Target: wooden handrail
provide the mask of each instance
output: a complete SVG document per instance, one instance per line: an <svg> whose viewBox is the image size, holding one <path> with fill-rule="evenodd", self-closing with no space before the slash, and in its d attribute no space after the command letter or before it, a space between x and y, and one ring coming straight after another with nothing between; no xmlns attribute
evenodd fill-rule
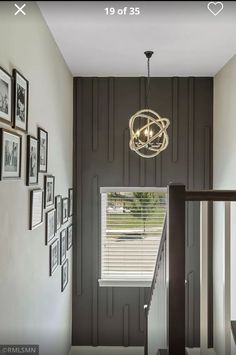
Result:
<svg viewBox="0 0 236 355"><path fill-rule="evenodd" d="M223 202L230 201L236 201L236 191L234 190L206 190L200 191L202 190L198 191L186 191L185 194L185 200L188 201L225 201Z"/></svg>
<svg viewBox="0 0 236 355"><path fill-rule="evenodd" d="M156 282L158 274L159 264L161 260L162 253L164 244L166 240L167 226L167 217L165 217L165 219L162 232L161 239L158 249L158 252L156 260L155 268L154 272L151 286L150 291L149 298L146 309L147 313L148 314L151 304L152 297Z"/></svg>

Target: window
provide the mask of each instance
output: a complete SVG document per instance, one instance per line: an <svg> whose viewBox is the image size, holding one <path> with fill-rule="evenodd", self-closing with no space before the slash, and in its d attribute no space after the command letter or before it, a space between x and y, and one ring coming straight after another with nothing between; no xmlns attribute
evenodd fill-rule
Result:
<svg viewBox="0 0 236 355"><path fill-rule="evenodd" d="M156 188L101 188L101 278L99 281L100 286L120 286L149 287L152 281L155 264L166 213L166 189Z"/></svg>

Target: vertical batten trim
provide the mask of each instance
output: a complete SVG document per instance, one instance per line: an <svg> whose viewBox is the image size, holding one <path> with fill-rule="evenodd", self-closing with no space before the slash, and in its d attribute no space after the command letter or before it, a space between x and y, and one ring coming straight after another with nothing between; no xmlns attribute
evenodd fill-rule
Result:
<svg viewBox="0 0 236 355"><path fill-rule="evenodd" d="M141 332L144 332L145 318L144 304L145 300L144 293L144 288L140 288L139 291L139 328Z"/></svg>
<svg viewBox="0 0 236 355"><path fill-rule="evenodd" d="M204 189L208 189L210 186L210 129L209 127L205 127L204 132L204 153Z"/></svg>
<svg viewBox="0 0 236 355"><path fill-rule="evenodd" d="M123 346L128 347L129 345L129 305L126 304L123 309Z"/></svg>
<svg viewBox="0 0 236 355"><path fill-rule="evenodd" d="M189 113L188 132L188 189L194 189L194 78L192 77L190 78L189 79Z"/></svg>
<svg viewBox="0 0 236 355"><path fill-rule="evenodd" d="M178 95L179 79L176 77L175 76L172 80L172 162L177 162L178 160L178 113Z"/></svg>
<svg viewBox="0 0 236 355"><path fill-rule="evenodd" d="M189 78L188 87L188 142L188 152L187 175L187 185L188 189L194 189L194 87L195 79L192 77ZM192 224L194 220L194 207L193 203L188 203L188 216L187 231L188 229L187 238L187 245L189 248L194 246L195 238L195 232L193 227L192 229Z"/></svg>
<svg viewBox="0 0 236 355"><path fill-rule="evenodd" d="M80 79L76 79L76 95L77 99L76 112L76 136L75 145L76 173L75 195L76 199L76 254L74 260L76 260L76 295L81 296L83 292L82 287L82 264L83 260L82 249L82 190L83 192L82 183L82 174L81 176L83 153L82 155L83 147L83 142L82 137L84 108L83 103L84 87L82 78L78 78ZM79 149L77 149L77 141L78 143Z"/></svg>
<svg viewBox="0 0 236 355"><path fill-rule="evenodd" d="M93 240L92 244L93 248L93 269L92 292L92 340L93 346L98 346L98 272L97 274L98 266L98 252L99 254L98 245L99 247L98 238L98 228L99 230L98 223L98 191L99 193L98 184L98 176L94 176L92 182L92 236Z"/></svg>
<svg viewBox="0 0 236 355"><path fill-rule="evenodd" d="M146 162L145 158L141 157L139 157L139 180L140 186L145 186L146 178ZM140 109L144 109L145 104L146 86L146 79L143 77L140 78L139 86L139 90L140 96L139 100L140 104Z"/></svg>
<svg viewBox="0 0 236 355"><path fill-rule="evenodd" d="M108 318L112 318L113 316L113 289L112 287L108 287L107 290L107 314Z"/></svg>
<svg viewBox="0 0 236 355"><path fill-rule="evenodd" d="M93 78L92 93L92 151L97 151L98 149L98 83L97 78Z"/></svg>
<svg viewBox="0 0 236 355"><path fill-rule="evenodd" d="M129 168L130 164L129 163L129 133L128 129L125 129L124 132L124 136L123 140L124 148L123 167L123 180L124 186L129 186L129 174L130 176Z"/></svg>
<svg viewBox="0 0 236 355"><path fill-rule="evenodd" d="M111 162L114 160L114 78L109 78L108 81L108 161Z"/></svg>
<svg viewBox="0 0 236 355"><path fill-rule="evenodd" d="M162 186L162 156L161 154L156 157L155 158L155 185L158 186Z"/></svg>

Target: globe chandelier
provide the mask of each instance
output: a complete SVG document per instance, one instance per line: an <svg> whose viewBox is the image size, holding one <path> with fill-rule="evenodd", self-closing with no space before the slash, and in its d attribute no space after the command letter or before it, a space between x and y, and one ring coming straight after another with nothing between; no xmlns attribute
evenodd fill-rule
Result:
<svg viewBox="0 0 236 355"><path fill-rule="evenodd" d="M171 122L166 118L162 118L158 113L153 110L149 109L149 101L148 101L150 89L150 59L154 52L150 51L145 51L144 53L147 59L147 67L148 73L147 82L146 99L145 108L137 112L131 117L129 121L130 139L130 144L129 142L130 149L134 151L139 155L144 158L152 158L156 156L168 147L169 138L167 133L167 129Z"/></svg>

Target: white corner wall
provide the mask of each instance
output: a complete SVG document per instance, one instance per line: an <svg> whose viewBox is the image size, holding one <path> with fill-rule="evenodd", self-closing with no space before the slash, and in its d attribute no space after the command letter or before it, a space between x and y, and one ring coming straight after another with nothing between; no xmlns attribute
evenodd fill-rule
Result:
<svg viewBox="0 0 236 355"><path fill-rule="evenodd" d="M53 276L49 278L49 247L45 245L45 223L34 231L29 231L29 192L32 188L25 186L26 154L26 135L23 134L22 169L22 179L18 181L0 181L0 344L39 344L41 355L65 355L69 353L71 343L72 273L72 250L68 251L70 277L68 287L61 294L61 271L59 266ZM37 126L41 126L49 132L49 151L48 172L56 176L55 194L68 195L68 188L72 186L72 139L73 79L45 23L35 2L27 2L25 9L27 16L20 15L14 16L16 9L13 2L0 2L0 65L11 73L13 68L18 69L29 81L29 134L37 136ZM39 174L39 182L38 186L43 187L43 174ZM9 127L0 123L0 127Z"/></svg>
<svg viewBox="0 0 236 355"><path fill-rule="evenodd" d="M228 318L236 321L236 280L235 276L236 264L236 208L235 203L232 204L231 213L230 233L231 253L225 256L225 251L227 247L225 243L224 211L224 207L222 203L216 203L214 210L214 249L213 253L214 257L214 347L218 355L225 355L236 354L236 348L231 333ZM214 165L213 179L214 189L231 189L236 190L236 56L234 56L222 69L216 76L214 80L214 145L213 149ZM227 271L227 262L230 257L231 275ZM228 282L228 277L230 286L225 288ZM230 317L226 316L228 311L230 311ZM227 340L228 334L231 339ZM232 300L227 303L227 299Z"/></svg>

